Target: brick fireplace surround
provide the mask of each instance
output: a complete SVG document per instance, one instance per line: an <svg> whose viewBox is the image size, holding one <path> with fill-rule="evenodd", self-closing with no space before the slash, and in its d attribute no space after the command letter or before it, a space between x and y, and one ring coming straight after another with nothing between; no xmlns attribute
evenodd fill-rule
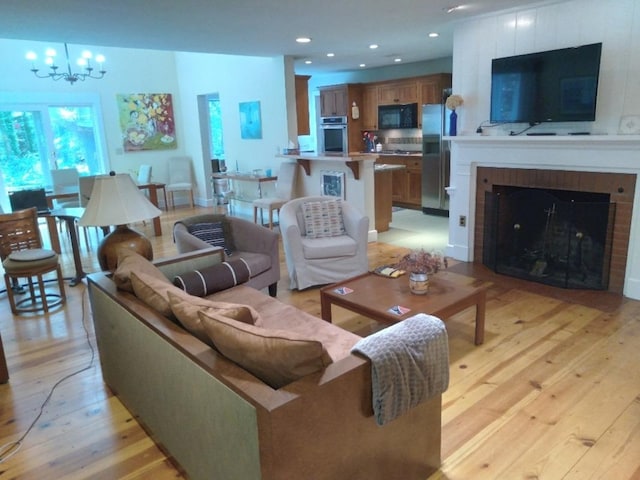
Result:
<svg viewBox="0 0 640 480"><path fill-rule="evenodd" d="M485 192L492 192L494 185L588 192L593 193L605 193L610 195L610 201L616 203L611 264L609 275L609 292L623 293L624 280L631 223L631 215L635 190L636 176L631 174L590 172L582 172L484 167L478 167L476 182L476 203L474 240L474 260L481 263L483 256L483 249Z"/></svg>
<svg viewBox="0 0 640 480"><path fill-rule="evenodd" d="M616 203L615 228L608 291L622 293L631 298L640 299L640 189L636 187L640 172L640 137L604 136L593 136L578 138L568 136L540 137L452 137L451 185L448 189L450 197L450 242L447 253L457 259L482 263L484 216L484 194L496 185L555 189L609 194L611 201ZM466 216L469 224L465 227L460 226L460 216Z"/></svg>

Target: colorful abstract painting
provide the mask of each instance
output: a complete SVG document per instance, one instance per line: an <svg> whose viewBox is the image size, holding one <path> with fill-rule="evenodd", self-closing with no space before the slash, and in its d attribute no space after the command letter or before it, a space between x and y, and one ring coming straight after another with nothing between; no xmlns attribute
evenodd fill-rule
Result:
<svg viewBox="0 0 640 480"><path fill-rule="evenodd" d="M240 124L241 132L241 139L262 139L260 101L253 101L251 102L243 102L239 103Z"/></svg>
<svg viewBox="0 0 640 480"><path fill-rule="evenodd" d="M120 124L122 133L124 150L128 152L134 151L147 150L176 149L177 147L172 99L172 94L149 93L151 94L118 94L117 98Z"/></svg>

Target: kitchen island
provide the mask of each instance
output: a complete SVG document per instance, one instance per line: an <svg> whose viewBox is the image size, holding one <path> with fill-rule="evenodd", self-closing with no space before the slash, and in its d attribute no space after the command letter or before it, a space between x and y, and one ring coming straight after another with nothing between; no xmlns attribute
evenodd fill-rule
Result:
<svg viewBox="0 0 640 480"><path fill-rule="evenodd" d="M389 164L376 163L374 169L375 187L374 191L375 199L375 227L378 232L389 231L389 225L392 220L392 208L393 172L406 169L406 166Z"/></svg>

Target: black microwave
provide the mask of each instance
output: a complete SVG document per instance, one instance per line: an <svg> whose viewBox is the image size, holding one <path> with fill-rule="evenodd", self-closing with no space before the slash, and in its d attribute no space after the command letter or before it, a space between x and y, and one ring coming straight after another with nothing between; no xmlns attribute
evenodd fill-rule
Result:
<svg viewBox="0 0 640 480"><path fill-rule="evenodd" d="M393 129L414 128L418 128L418 121L417 117L418 113L417 103L411 103L413 104L390 105L382 105L378 107L378 129Z"/></svg>

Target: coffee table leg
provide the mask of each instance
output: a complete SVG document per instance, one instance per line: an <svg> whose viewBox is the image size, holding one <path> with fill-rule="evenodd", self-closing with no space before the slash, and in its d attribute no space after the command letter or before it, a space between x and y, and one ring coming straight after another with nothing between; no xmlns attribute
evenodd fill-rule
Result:
<svg viewBox="0 0 640 480"><path fill-rule="evenodd" d="M486 291L484 290L477 296L479 297L476 306L476 314L475 337L475 345L480 345L484 343L485 321L486 299Z"/></svg>
<svg viewBox="0 0 640 480"><path fill-rule="evenodd" d="M326 321L330 323L332 322L331 303L329 299L321 291L320 295L321 307L321 318Z"/></svg>

